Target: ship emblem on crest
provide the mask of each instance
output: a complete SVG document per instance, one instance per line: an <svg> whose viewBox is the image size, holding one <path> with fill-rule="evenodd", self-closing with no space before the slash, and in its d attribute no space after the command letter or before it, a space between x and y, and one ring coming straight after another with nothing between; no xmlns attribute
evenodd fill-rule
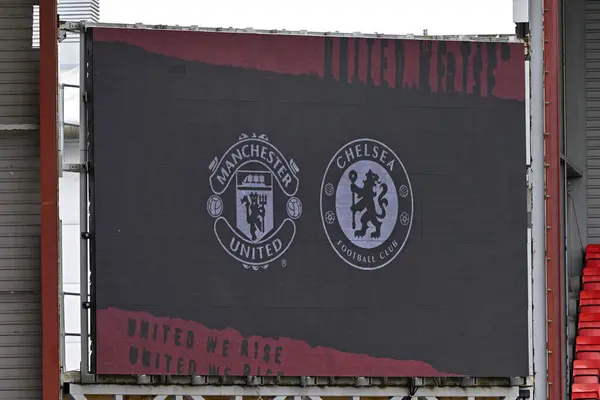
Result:
<svg viewBox="0 0 600 400"><path fill-rule="evenodd" d="M359 139L348 143L336 152L327 167L321 186L321 218L328 239L335 252L348 264L361 270L374 270L384 267L394 260L402 250L409 236L413 215L413 195L409 177L399 157L387 145L372 139Z"/></svg>
<svg viewBox="0 0 600 400"><path fill-rule="evenodd" d="M208 213L214 218L214 232L220 244L227 253L242 264L244 268L253 270L266 269L276 260L281 258L293 242L296 231L295 220L302 215L302 203L296 196L299 185L298 175L299 169L293 159L287 160L280 151L272 145L265 134L241 134L237 143L232 146L219 158L215 157L209 165L210 174L209 181L213 194L209 198L207 204ZM282 266L286 263L282 258Z"/></svg>

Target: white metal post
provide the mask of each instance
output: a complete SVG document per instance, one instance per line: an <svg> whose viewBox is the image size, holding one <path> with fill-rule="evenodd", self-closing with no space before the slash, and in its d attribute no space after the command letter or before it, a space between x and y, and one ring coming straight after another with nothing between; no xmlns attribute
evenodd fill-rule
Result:
<svg viewBox="0 0 600 400"><path fill-rule="evenodd" d="M526 129L526 154L527 176L527 205L528 215L527 238L527 271L528 293L528 355L529 365L528 372L530 376L533 376L533 323L533 250L531 218L533 207L532 188L531 154L531 89L530 72L531 68L529 59L525 61L525 79ZM529 50L525 52L528 54Z"/></svg>
<svg viewBox="0 0 600 400"><path fill-rule="evenodd" d="M62 232L62 219L59 218L59 230L58 237L59 241L58 245L59 257L59 292L60 296L59 301L60 335L60 365L61 377L66 367L66 351L65 328L65 308L63 280L63 256L62 245L63 241ZM57 153L59 170L58 169L59 178L63 178L64 150L64 89L59 75L58 110L58 155ZM59 198L60 196L60 184L59 186Z"/></svg>
<svg viewBox="0 0 600 400"><path fill-rule="evenodd" d="M59 276L60 310L59 314L60 320L60 354L61 360L60 365L61 377L66 368L66 347L65 324L65 304L64 297L63 274L63 252L62 247L63 243L62 230L62 226L63 224L62 219L59 219L59 242L58 246L59 256Z"/></svg>
<svg viewBox="0 0 600 400"><path fill-rule="evenodd" d="M81 308L80 313L81 355L81 375L83 383L90 383L91 378L89 360L90 353L89 344L89 276L88 247L89 243L88 234L88 210L87 141L87 120L85 96L86 88L85 84L86 80L85 30L81 30L80 39L80 114L79 129L80 173L80 230L81 234L80 241L80 304Z"/></svg>
<svg viewBox="0 0 600 400"><path fill-rule="evenodd" d="M544 87L543 64L543 0L530 0L530 20L531 34L530 47L531 51L530 66L530 96L531 128L530 135L531 139L532 177L532 277L533 326L534 386L534 400L547 400L547 321L546 298L545 245L545 210L544 189L545 185L544 162L544 104L543 91Z"/></svg>
<svg viewBox="0 0 600 400"><path fill-rule="evenodd" d="M58 154L59 176L60 179L63 175L62 166L64 162L64 106L65 96L64 87L62 83L60 83L59 87L58 114Z"/></svg>

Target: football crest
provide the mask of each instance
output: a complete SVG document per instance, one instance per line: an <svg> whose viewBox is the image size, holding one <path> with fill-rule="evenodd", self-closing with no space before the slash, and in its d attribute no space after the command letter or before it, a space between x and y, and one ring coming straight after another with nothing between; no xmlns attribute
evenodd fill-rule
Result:
<svg viewBox="0 0 600 400"><path fill-rule="evenodd" d="M237 142L225 152L220 159L215 157L209 167L211 174L209 180L213 195L208 199L207 208L210 215L214 218L214 230L219 243L230 256L241 262L244 267L256 270L268 268L269 264L281 257L292 243L296 232L295 220L301 216L302 204L296 196L299 184L297 176L299 169L293 160L287 160L280 151L271 144L267 136L263 134L259 136L242 134Z"/></svg>
<svg viewBox="0 0 600 400"><path fill-rule="evenodd" d="M333 157L327 167L321 186L321 216L324 228L331 245L338 255L347 263L356 268L364 270L375 270L388 265L401 251L410 233L413 215L413 197L409 177L401 161L395 153L383 143L370 139L359 139L346 144Z"/></svg>

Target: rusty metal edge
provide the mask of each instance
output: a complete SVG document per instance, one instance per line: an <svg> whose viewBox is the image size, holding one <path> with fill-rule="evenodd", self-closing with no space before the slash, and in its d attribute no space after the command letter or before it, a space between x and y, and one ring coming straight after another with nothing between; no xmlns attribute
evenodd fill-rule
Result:
<svg viewBox="0 0 600 400"><path fill-rule="evenodd" d="M560 15L559 0L544 0L544 103L545 107L544 116L546 167L545 179L546 187L546 254L547 304L548 388L548 400L555 400L563 399L566 393L565 386L566 379L565 366L563 360L563 339L564 277L561 212L560 142L561 138L560 65L560 30L559 21Z"/></svg>

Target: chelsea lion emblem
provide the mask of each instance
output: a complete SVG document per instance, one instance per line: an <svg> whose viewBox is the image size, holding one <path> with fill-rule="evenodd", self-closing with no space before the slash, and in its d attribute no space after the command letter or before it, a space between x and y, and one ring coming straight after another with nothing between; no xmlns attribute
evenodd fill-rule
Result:
<svg viewBox="0 0 600 400"><path fill-rule="evenodd" d="M375 270L386 266L396 258L403 248L407 240L411 229L413 214L413 195L409 177L403 164L395 152L381 142L371 139L360 139L348 143L338 150L327 167L321 186L321 216L324 229L331 245L335 251L347 264L362 270Z"/></svg>

